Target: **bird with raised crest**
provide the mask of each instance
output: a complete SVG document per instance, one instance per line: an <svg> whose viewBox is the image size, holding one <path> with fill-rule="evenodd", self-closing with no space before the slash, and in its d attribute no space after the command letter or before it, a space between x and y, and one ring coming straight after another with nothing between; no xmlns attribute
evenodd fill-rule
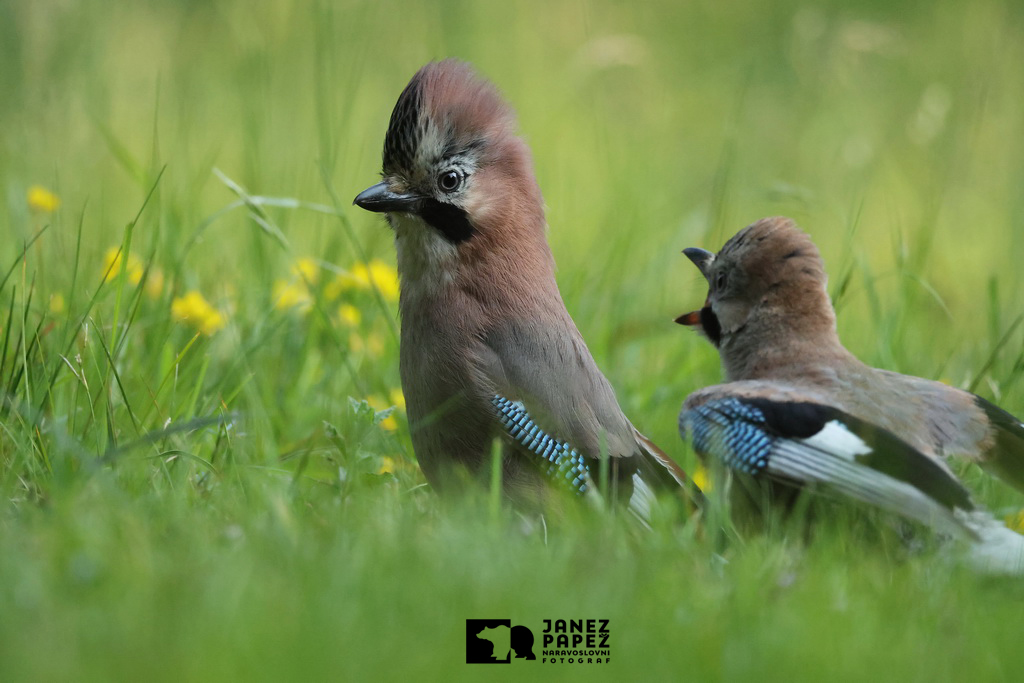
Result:
<svg viewBox="0 0 1024 683"><path fill-rule="evenodd" d="M607 455L607 480L615 495L625 497L659 483L688 492L691 485L680 467L638 431L623 414L611 386L598 367L563 303L554 275L554 260L547 241L545 213L528 146L517 134L515 116L495 87L464 63L451 59L426 65L415 74L397 100L384 140L382 181L360 193L353 202L365 210L384 213L394 232L400 281L400 371L416 458L429 483L440 490L457 487L462 471L477 479L490 471L493 440L502 438L501 473L504 491L513 498L535 499L556 480L581 493L598 481L599 463Z"/></svg>
<svg viewBox="0 0 1024 683"><path fill-rule="evenodd" d="M942 383L868 367L840 343L822 257L811 239L789 219L778 217L760 220L731 237L717 254L695 248L683 250L708 282L709 292L704 306L675 320L700 332L719 350L726 383L698 390L687 398L680 414L680 429L701 456L715 458L748 482L755 482L756 497L773 490L777 494L807 486L866 503L975 541L973 558L988 569L1020 571L1024 565L1024 539L980 508L947 464L947 456L960 455L996 474L1014 487L1024 490L1024 423L981 397ZM733 487L734 494L749 495L742 487Z"/></svg>

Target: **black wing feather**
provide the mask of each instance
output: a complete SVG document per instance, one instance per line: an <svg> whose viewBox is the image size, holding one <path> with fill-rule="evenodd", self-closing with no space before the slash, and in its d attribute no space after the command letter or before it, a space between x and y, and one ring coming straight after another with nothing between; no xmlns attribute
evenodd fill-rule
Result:
<svg viewBox="0 0 1024 683"><path fill-rule="evenodd" d="M987 416L993 429L994 444L983 455L984 459L981 464L990 469L1002 479L1019 490L1024 491L1024 423L1018 418L980 397L975 397L975 403Z"/></svg>

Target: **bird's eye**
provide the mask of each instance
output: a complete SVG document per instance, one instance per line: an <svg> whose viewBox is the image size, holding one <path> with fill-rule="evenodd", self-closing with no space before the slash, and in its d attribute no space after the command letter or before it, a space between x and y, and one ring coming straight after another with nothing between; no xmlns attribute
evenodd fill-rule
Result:
<svg viewBox="0 0 1024 683"><path fill-rule="evenodd" d="M462 176L457 172L452 170L442 173L438 178L438 184L441 190L448 193L453 192L458 189L462 182Z"/></svg>
<svg viewBox="0 0 1024 683"><path fill-rule="evenodd" d="M715 285L715 289L720 292L726 286L727 280L727 276L725 271L721 271L716 275Z"/></svg>

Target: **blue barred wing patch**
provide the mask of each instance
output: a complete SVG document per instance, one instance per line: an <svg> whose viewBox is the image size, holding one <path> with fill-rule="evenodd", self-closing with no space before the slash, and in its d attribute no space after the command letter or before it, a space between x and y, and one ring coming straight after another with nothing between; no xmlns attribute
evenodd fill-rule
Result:
<svg viewBox="0 0 1024 683"><path fill-rule="evenodd" d="M492 400L502 426L511 437L528 451L541 458L546 476L581 495L588 489L589 469L583 457L569 444L547 434L536 424L521 403L510 400L499 395L495 395Z"/></svg>
<svg viewBox="0 0 1024 683"><path fill-rule="evenodd" d="M697 452L718 457L728 468L753 475L760 474L767 466L774 440L766 430L765 415L756 407L733 398L727 398L706 403L689 410L685 418L692 432L693 445Z"/></svg>

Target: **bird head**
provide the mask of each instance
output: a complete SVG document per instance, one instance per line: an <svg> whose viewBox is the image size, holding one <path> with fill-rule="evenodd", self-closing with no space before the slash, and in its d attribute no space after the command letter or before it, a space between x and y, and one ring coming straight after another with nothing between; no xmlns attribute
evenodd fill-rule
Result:
<svg viewBox="0 0 1024 683"><path fill-rule="evenodd" d="M400 243L405 236L412 249L437 255L454 254L461 247L480 240L481 235L508 228L502 226L535 226L543 239L543 210L528 148L516 134L515 115L492 84L477 75L469 65L450 59L422 66L402 92L393 111L384 142L382 181L359 194L353 202L365 210L386 213Z"/></svg>
<svg viewBox="0 0 1024 683"><path fill-rule="evenodd" d="M835 318L826 290L827 278L820 253L807 234L803 232L788 218L776 217L760 220L745 228L730 239L716 255L700 248L685 248L684 253L697 267L708 282L709 292L703 308L678 317L675 322L697 328L725 355L738 340L747 339L752 344L778 343L794 334L810 338L822 334L835 334Z"/></svg>

